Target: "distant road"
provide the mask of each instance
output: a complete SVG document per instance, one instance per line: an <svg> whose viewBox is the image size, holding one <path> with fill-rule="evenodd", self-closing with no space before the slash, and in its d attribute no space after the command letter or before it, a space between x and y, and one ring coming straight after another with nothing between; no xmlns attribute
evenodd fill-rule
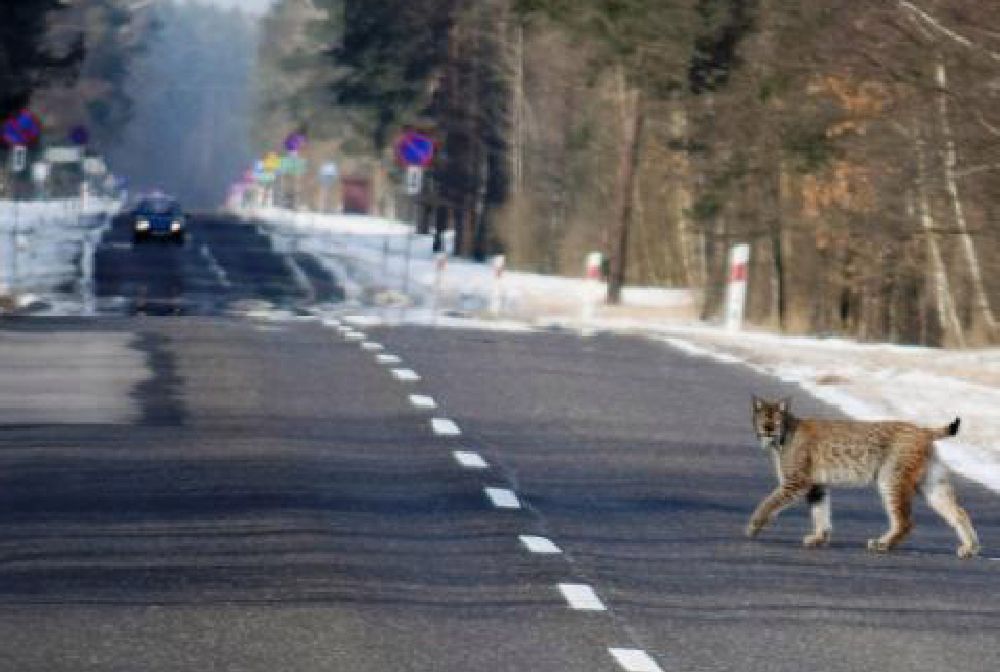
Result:
<svg viewBox="0 0 1000 672"><path fill-rule="evenodd" d="M866 554L863 541L886 524L872 491L834 492L834 546L819 552L799 548L808 520L803 508L788 511L756 542L741 536L749 511L773 484L766 457L754 444L749 421L749 395L793 393L801 411L825 411L793 390L744 369L689 356L643 339L605 335L587 339L563 332L520 334L410 327L342 333L335 322L305 318L310 302L331 303L338 283L315 264L276 251L253 228L206 216L193 221L188 245L133 245L120 223L102 243L97 255L96 288L103 315L92 319L4 319L0 336L0 399L8 399L0 440L0 667L22 671L137 670L542 672L640 670L985 672L1000 669L1000 561L958 561L952 533L921 504L914 535L901 551L882 557ZM994 495L963 481L960 492L977 525L988 555L1000 556L1000 504ZM48 352L14 377L29 342ZM85 409L88 395L102 397L92 410L61 418L56 404ZM52 389L71 392L54 402Z"/></svg>

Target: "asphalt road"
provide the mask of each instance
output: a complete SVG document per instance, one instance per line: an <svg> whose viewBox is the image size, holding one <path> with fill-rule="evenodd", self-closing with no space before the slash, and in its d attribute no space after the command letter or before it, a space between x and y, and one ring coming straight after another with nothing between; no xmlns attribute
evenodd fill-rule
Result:
<svg viewBox="0 0 1000 672"><path fill-rule="evenodd" d="M0 397L13 400L0 428L0 671L102 670L601 671L629 669L759 671L994 671L1000 668L1000 561L1000 497L973 484L960 482L960 493L980 532L987 558L957 561L953 534L921 503L915 533L901 550L885 557L866 554L863 541L885 526L878 501L868 490L834 492L834 545L818 552L799 548L808 520L803 506L789 511L756 541L741 536L749 512L773 484L766 458L754 445L749 419L749 394L793 393L800 412L830 412L796 391L739 367L698 359L639 337L409 328L364 329L368 351L333 324L303 317L310 306L334 304L339 284L308 258L276 251L253 228L202 217L184 247L156 243L133 247L119 224L97 251L96 286L101 317L5 320L0 329ZM546 538L563 552L533 553L519 535ZM518 509L498 508L483 490L488 487L517 498ZM453 451L472 453L486 463L474 469L459 463ZM605 610L572 609L566 594L577 597ZM23 364L28 343L50 355ZM432 397L437 409L419 408L410 395ZM399 380L392 369L414 370L420 380ZM610 649L628 649L631 662L617 662ZM401 358L396 365L377 361L388 352Z"/></svg>

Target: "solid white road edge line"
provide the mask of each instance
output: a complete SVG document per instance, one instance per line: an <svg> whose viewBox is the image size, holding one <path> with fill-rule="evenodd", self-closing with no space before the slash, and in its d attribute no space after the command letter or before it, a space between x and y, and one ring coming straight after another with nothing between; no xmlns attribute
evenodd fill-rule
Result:
<svg viewBox="0 0 1000 672"><path fill-rule="evenodd" d="M379 354L376 358L379 363L386 364L398 364L402 362L401 358L396 355L390 354Z"/></svg>
<svg viewBox="0 0 1000 672"><path fill-rule="evenodd" d="M457 436L461 434L461 431L457 424L451 420L446 418L431 418L431 427L435 434L442 436Z"/></svg>
<svg viewBox="0 0 1000 672"><path fill-rule="evenodd" d="M486 495L490 500L494 507L502 509L520 509L521 505L517 496L512 490L503 488L485 487L484 491Z"/></svg>
<svg viewBox="0 0 1000 672"><path fill-rule="evenodd" d="M436 409L437 405L435 401L432 397L413 394L408 396L410 403L415 407L425 409Z"/></svg>
<svg viewBox="0 0 1000 672"><path fill-rule="evenodd" d="M553 542L546 537L530 535L520 535L519 540L525 546L529 552L539 554L558 554L562 553L561 549Z"/></svg>
<svg viewBox="0 0 1000 672"><path fill-rule="evenodd" d="M486 469L490 466L478 453L471 451L453 451L453 455L455 459L462 467L470 469Z"/></svg>
<svg viewBox="0 0 1000 672"><path fill-rule="evenodd" d="M609 652L626 672L663 672L659 665L644 651L640 649L628 648L615 648L613 647L608 649Z"/></svg>
<svg viewBox="0 0 1000 672"><path fill-rule="evenodd" d="M572 609L587 611L606 611L606 607L599 598L593 588L586 584L580 584L560 583L557 587Z"/></svg>
<svg viewBox="0 0 1000 672"><path fill-rule="evenodd" d="M419 375L414 371L410 369L392 369L392 374L397 380L404 381L419 381L420 379Z"/></svg>

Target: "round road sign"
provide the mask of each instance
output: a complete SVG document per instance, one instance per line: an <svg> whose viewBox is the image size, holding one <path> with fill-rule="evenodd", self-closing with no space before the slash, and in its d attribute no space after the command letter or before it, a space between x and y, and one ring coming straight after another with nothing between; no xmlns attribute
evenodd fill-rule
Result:
<svg viewBox="0 0 1000 672"><path fill-rule="evenodd" d="M405 167L412 166L426 168L431 165L436 151L436 144L432 138L416 131L409 130L404 132L397 140L395 144L395 153L398 163Z"/></svg>

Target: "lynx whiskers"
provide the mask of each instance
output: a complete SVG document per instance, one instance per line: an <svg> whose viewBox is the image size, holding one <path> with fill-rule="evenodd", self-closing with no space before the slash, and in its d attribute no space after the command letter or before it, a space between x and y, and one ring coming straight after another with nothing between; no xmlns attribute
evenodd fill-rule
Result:
<svg viewBox="0 0 1000 672"><path fill-rule="evenodd" d="M858 422L795 417L791 412L789 399L772 402L754 396L752 404L753 424L762 449L770 451L780 485L762 501L753 513L746 531L752 538L778 513L801 497L805 497L810 506L814 530L802 540L807 548L828 544L832 532L829 486L877 484L891 526L883 535L868 542L869 551L886 552L901 542L912 529L912 499L917 492L922 492L929 504L957 532L960 542L956 555L968 559L980 551L978 538L967 513L957 502L947 469L936 455L934 440L956 435L960 424L959 418L944 428L930 429L903 422Z"/></svg>

